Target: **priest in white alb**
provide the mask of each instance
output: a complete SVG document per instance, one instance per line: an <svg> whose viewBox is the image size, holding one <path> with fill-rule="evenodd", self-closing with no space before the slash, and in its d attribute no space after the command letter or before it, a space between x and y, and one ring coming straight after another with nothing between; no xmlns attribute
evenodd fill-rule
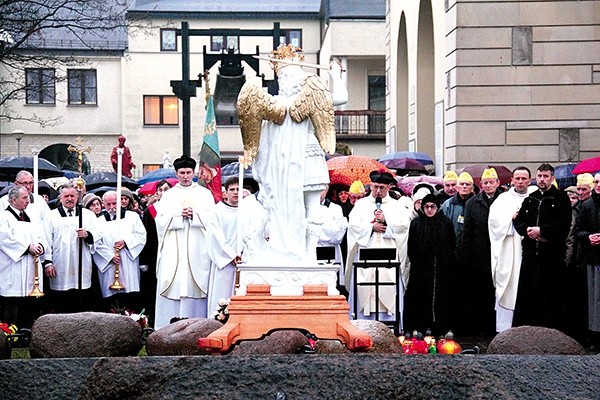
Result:
<svg viewBox="0 0 600 400"><path fill-rule="evenodd" d="M141 312L139 297L140 283L139 256L146 242L146 230L138 214L132 211L121 209L121 217L119 221L116 220L117 206L117 191L107 191L102 198L105 212L98 217L98 230L100 238L96 243L96 251L92 257L98 269L100 287L107 311L116 303L132 311ZM121 290L109 289L115 281L115 267L118 263L119 267L119 282L125 287Z"/></svg>
<svg viewBox="0 0 600 400"><path fill-rule="evenodd" d="M492 277L496 292L496 331L501 332L512 327L512 322L516 300L522 256L521 236L517 233L513 225L513 220L521 206L523 201L530 193L531 173L526 167L517 167L512 174L511 183L512 187L507 192L500 194L490 207L488 222L491 250L491 259Z"/></svg>
<svg viewBox="0 0 600 400"><path fill-rule="evenodd" d="M395 320L398 312L402 312L404 290L408 281L409 267L407 255L407 243L411 212L388 194L390 187L397 182L390 172L376 170L370 173L371 185L371 195L358 200L349 216L348 241L349 254L346 270L346 286L350 293L349 303L353 312L354 296L358 296L357 319ZM356 294L353 289L353 280L357 279L358 283L365 282L374 282L375 274L374 268L358 268L357 277L353 276L353 266L356 262L360 248L396 248L396 261L400 262L400 281L398 286L383 286L379 288L379 299L376 298L375 288L371 286L359 286ZM379 268L379 282L394 282L396 274L395 268ZM380 315L375 315L377 301ZM395 309L398 301L400 305L400 310Z"/></svg>
<svg viewBox="0 0 600 400"><path fill-rule="evenodd" d="M210 191L194 182L193 177L196 161L188 156L184 155L173 162L179 183L163 194L160 202L156 203L156 222L158 238L156 314L155 329L168 325L172 318L192 317L207 317L209 276L212 262L219 269L235 260L235 252L224 249L225 238L216 220L214 199Z"/></svg>

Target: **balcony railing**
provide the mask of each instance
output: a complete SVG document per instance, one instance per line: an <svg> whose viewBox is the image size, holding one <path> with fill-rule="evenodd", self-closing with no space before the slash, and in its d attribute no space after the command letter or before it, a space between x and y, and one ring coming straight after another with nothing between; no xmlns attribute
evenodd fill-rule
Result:
<svg viewBox="0 0 600 400"><path fill-rule="evenodd" d="M385 111L365 110L337 110L335 113L335 119L336 133L339 135L370 135L385 134Z"/></svg>

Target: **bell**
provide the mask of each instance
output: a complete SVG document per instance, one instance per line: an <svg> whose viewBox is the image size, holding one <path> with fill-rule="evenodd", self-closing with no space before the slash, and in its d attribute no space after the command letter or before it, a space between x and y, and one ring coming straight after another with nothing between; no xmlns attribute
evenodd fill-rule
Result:
<svg viewBox="0 0 600 400"><path fill-rule="evenodd" d="M214 94L214 105L215 115L218 117L226 117L237 118L236 104L239 93L246 80L245 75L233 76L227 76L218 74Z"/></svg>

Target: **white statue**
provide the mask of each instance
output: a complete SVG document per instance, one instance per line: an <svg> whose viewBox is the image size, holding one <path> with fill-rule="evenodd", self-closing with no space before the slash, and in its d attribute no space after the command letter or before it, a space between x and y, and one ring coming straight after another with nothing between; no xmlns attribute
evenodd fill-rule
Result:
<svg viewBox="0 0 600 400"><path fill-rule="evenodd" d="M163 155L163 168L172 168L173 166L172 162L171 161L171 157L169 151L170 150L165 150L165 152Z"/></svg>
<svg viewBox="0 0 600 400"><path fill-rule="evenodd" d="M258 224L262 234L253 238L254 243L247 244L251 254L245 253L243 258L245 262L284 265L316 264L316 247L321 230L320 193L329 182L329 178L324 151L332 154L335 150L335 132L332 96L326 84L317 75L306 73L301 67L304 56L301 50L290 45L282 45L272 53L271 63L278 77L279 93L275 96L268 95L255 81L246 82L240 93L237 106L244 147L243 164L248 165L253 162L253 176L260 186L258 200L266 210L266 220Z"/></svg>

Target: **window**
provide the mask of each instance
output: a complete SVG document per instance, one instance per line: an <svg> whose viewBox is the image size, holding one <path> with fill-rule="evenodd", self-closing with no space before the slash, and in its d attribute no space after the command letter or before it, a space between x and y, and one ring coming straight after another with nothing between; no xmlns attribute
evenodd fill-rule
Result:
<svg viewBox="0 0 600 400"><path fill-rule="evenodd" d="M144 125L173 125L175 126L179 124L178 98L175 96L144 96Z"/></svg>
<svg viewBox="0 0 600 400"><path fill-rule="evenodd" d="M369 125L369 133L385 133L385 99L386 81L384 75L377 75L375 76L368 76L368 92L369 110L383 112L380 114L374 115L370 115L368 119Z"/></svg>
<svg viewBox="0 0 600 400"><path fill-rule="evenodd" d="M55 104L55 69L26 69L26 104Z"/></svg>
<svg viewBox="0 0 600 400"><path fill-rule="evenodd" d="M302 31L298 29L281 29L280 34L280 44L290 44L296 47L302 47Z"/></svg>
<svg viewBox="0 0 600 400"><path fill-rule="evenodd" d="M239 46L239 36L211 36L211 51L224 51L229 49L233 49L237 53Z"/></svg>
<svg viewBox="0 0 600 400"><path fill-rule="evenodd" d="M161 29L161 51L177 51L177 39L176 30L172 29Z"/></svg>
<svg viewBox="0 0 600 400"><path fill-rule="evenodd" d="M97 104L97 87L96 70L70 69L67 71L68 81L68 104Z"/></svg>

